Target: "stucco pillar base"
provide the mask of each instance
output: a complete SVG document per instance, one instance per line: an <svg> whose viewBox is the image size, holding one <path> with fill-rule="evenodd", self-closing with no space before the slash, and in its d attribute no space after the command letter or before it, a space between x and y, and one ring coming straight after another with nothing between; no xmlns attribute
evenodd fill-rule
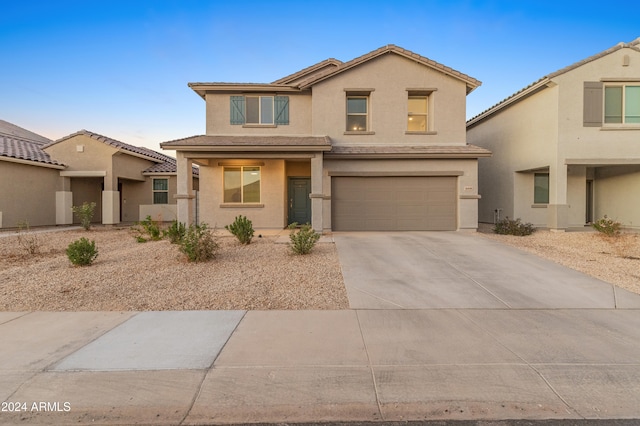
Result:
<svg viewBox="0 0 640 426"><path fill-rule="evenodd" d="M102 223L106 225L110 225L120 223L120 216L119 191L102 191Z"/></svg>
<svg viewBox="0 0 640 426"><path fill-rule="evenodd" d="M184 223L187 226L191 225L194 221L194 203L195 195L191 194L176 194L174 197L176 200L177 218L178 222Z"/></svg>
<svg viewBox="0 0 640 426"><path fill-rule="evenodd" d="M323 233L323 153L317 153L311 160L311 207L312 227L316 232Z"/></svg>
<svg viewBox="0 0 640 426"><path fill-rule="evenodd" d="M549 204L547 207L547 223L550 230L555 231L562 231L568 229L568 205L564 204Z"/></svg>
<svg viewBox="0 0 640 426"><path fill-rule="evenodd" d="M73 214L72 210L73 194L71 191L56 191L56 225L68 225L73 223Z"/></svg>

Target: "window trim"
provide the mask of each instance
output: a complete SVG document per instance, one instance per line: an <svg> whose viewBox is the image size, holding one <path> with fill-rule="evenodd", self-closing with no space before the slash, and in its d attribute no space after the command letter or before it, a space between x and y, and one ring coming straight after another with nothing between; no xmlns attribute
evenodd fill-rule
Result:
<svg viewBox="0 0 640 426"><path fill-rule="evenodd" d="M604 82L602 89L602 128L620 128L624 127L631 128L635 128L640 127L640 123L630 123L626 121L626 98L627 94L626 87L640 87L640 82L634 81L623 82ZM606 97L607 88L614 88L616 87L621 88L621 122L615 122L611 123L606 121L607 117L606 103L607 95Z"/></svg>
<svg viewBox="0 0 640 426"><path fill-rule="evenodd" d="M250 126L275 126L275 95L245 95L245 112L244 110L245 118L245 125ZM249 104L248 99L251 98L257 98L258 100L257 104L258 108L257 114L258 122L248 122L248 108ZM263 104L263 99L268 99L266 98L271 98L271 122L262 122Z"/></svg>
<svg viewBox="0 0 640 426"><path fill-rule="evenodd" d="M250 207L263 207L262 200L262 166L260 165L242 164L244 165L226 165L222 166L222 204L220 205L227 206ZM244 202L245 195L244 192L244 176L245 168L257 168L259 175L259 200L256 202ZM240 201L225 201L225 183L226 179L225 174L226 170L231 168L236 169L240 169Z"/></svg>
<svg viewBox="0 0 640 426"><path fill-rule="evenodd" d="M430 129L429 122L429 94L414 94L411 92L409 92L407 98L407 113L406 134L428 134ZM412 99L419 99L424 100L426 112L422 113L416 113L409 111L409 101ZM425 126L425 130L409 130L409 122L413 116L424 117Z"/></svg>
<svg viewBox="0 0 640 426"><path fill-rule="evenodd" d="M370 98L369 94L363 94L361 93L355 94L347 92L346 97L346 101L345 105L346 113L345 134L364 134L370 132ZM366 101L365 105L366 109L366 113L349 113L349 99L363 99ZM346 125L349 121L350 116L365 116L365 130L348 129Z"/></svg>
<svg viewBox="0 0 640 426"><path fill-rule="evenodd" d="M152 204L155 205L162 205L169 204L169 178L167 177L160 178L160 177L154 178L156 177L152 178ZM166 193L166 198L167 198L166 202L161 203L157 203L155 197L156 192L157 193ZM155 182L157 181L166 181L166 190L159 190L155 189Z"/></svg>

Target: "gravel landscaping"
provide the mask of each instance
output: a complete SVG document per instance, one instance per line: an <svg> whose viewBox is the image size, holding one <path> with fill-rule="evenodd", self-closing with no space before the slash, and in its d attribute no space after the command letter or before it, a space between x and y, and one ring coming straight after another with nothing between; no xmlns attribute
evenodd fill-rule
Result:
<svg viewBox="0 0 640 426"><path fill-rule="evenodd" d="M310 255L292 255L287 244L276 243L276 236L257 238L248 246L241 245L234 237L222 236L216 238L220 246L216 259L203 263L187 263L177 246L165 241L137 243L129 229L96 228L89 231L79 230L34 234L40 247L39 254L29 256L20 246L16 236L0 237L0 311L135 311L158 310L217 310L236 309L257 310L280 309L348 309L348 301L334 243L318 243ZM95 240L99 253L93 266L73 267L64 252L69 243L82 237Z"/></svg>
<svg viewBox="0 0 640 426"><path fill-rule="evenodd" d="M584 231L563 232L553 232L546 230L538 230L531 235L522 237L506 235L497 235L492 232L493 225L481 224L477 236L496 240L502 243L514 246L602 280L640 295L640 234L634 233L624 233L617 237L610 238L587 227Z"/></svg>
<svg viewBox="0 0 640 426"><path fill-rule="evenodd" d="M130 229L115 229L97 227L88 232L80 230L31 234L36 237L39 254L27 255L14 232L0 236L0 311L112 311L244 309L248 310L345 309L349 307L335 245L324 242L318 243L310 255L293 255L286 244L276 243L277 236L256 237L249 246L240 245L234 237L222 235L217 238L220 247L216 259L203 263L188 263L175 245L165 241L137 243ZM518 237L492 234L490 225L482 225L476 238L488 238L523 249L636 293L640 293L640 234L625 234L615 239L605 237L595 232L567 232L559 233L540 230L530 236ZM73 267L67 258L65 250L69 243L83 237L95 240L99 255L94 264L87 267Z"/></svg>

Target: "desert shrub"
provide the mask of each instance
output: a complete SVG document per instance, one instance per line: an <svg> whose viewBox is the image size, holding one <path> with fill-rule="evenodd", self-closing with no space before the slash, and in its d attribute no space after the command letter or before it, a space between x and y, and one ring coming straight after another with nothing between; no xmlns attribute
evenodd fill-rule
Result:
<svg viewBox="0 0 640 426"><path fill-rule="evenodd" d="M218 243L216 242L212 233L206 224L197 225L193 224L188 227L188 228L180 243L180 251L186 255L189 262L200 262L207 261L214 258L219 247Z"/></svg>
<svg viewBox="0 0 640 426"><path fill-rule="evenodd" d="M85 202L80 206L73 206L72 210L79 218L82 226L86 231L90 230L91 224L95 211L96 203L94 202L89 203Z"/></svg>
<svg viewBox="0 0 640 426"><path fill-rule="evenodd" d="M185 236L187 229L184 223L174 220L170 226L165 230L163 232L163 237L168 238L172 244L179 244Z"/></svg>
<svg viewBox="0 0 640 426"><path fill-rule="evenodd" d="M612 237L620 235L621 229L621 223L607 217L605 214L604 217L595 222L592 226L598 231L603 234L607 236Z"/></svg>
<svg viewBox="0 0 640 426"><path fill-rule="evenodd" d="M29 255L34 255L39 253L41 245L38 236L34 233L30 233L30 229L28 221L25 220L18 223L18 234L17 238L18 244L23 252Z"/></svg>
<svg viewBox="0 0 640 426"><path fill-rule="evenodd" d="M72 264L76 266L82 266L91 265L98 255L98 251L95 245L95 241L90 241L86 238L83 237L71 243L70 243L66 250L67 256Z"/></svg>
<svg viewBox="0 0 640 426"><path fill-rule="evenodd" d="M252 221L246 218L245 216L240 215L237 216L232 224L225 226L225 228L233 234L238 240L242 244L250 244L252 238L254 234L254 230L252 226Z"/></svg>
<svg viewBox="0 0 640 426"><path fill-rule="evenodd" d="M136 241L140 243L151 241L157 241L162 239L162 234L159 223L153 220L149 214L144 221L137 222L132 229L135 234Z"/></svg>
<svg viewBox="0 0 640 426"><path fill-rule="evenodd" d="M290 237L290 247L294 253L302 255L310 253L312 249L320 238L320 234L313 230L310 224L303 225L296 231L298 224L294 223L288 226L291 230Z"/></svg>
<svg viewBox="0 0 640 426"><path fill-rule="evenodd" d="M514 220L507 217L497 222L493 230L497 234L505 235L524 236L531 235L535 230L534 225L530 223L522 223L519 218Z"/></svg>

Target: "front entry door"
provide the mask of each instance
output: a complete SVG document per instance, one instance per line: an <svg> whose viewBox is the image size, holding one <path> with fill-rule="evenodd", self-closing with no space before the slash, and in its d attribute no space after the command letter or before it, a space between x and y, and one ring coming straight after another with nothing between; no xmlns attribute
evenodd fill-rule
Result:
<svg viewBox="0 0 640 426"><path fill-rule="evenodd" d="M311 182L310 178L291 178L289 178L288 191L289 204L288 215L288 223L290 224L295 222L299 224L311 223L311 200L309 196L311 192Z"/></svg>

